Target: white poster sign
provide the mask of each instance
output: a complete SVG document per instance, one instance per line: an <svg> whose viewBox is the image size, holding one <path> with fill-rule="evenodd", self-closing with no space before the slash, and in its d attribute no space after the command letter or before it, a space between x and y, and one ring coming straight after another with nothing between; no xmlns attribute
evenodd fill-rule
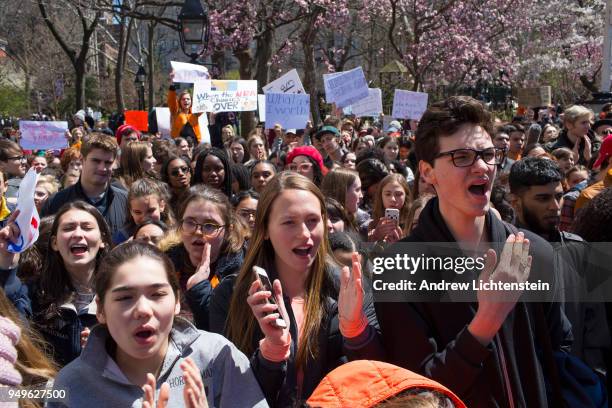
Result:
<svg viewBox="0 0 612 408"><path fill-rule="evenodd" d="M174 73L173 82L178 83L194 83L200 80L210 79L210 75L207 68L200 65L181 62L171 61L172 69Z"/></svg>
<svg viewBox="0 0 612 408"><path fill-rule="evenodd" d="M293 69L285 74L279 78L266 85L262 88L264 93L306 93L296 69Z"/></svg>
<svg viewBox="0 0 612 408"><path fill-rule="evenodd" d="M201 112L211 112L215 113L222 112L249 111L253 111L257 110L257 81L253 80L207 80L205 81L197 81L194 85L194 91L192 112L196 113Z"/></svg>
<svg viewBox="0 0 612 408"><path fill-rule="evenodd" d="M395 89L392 113L393 118L404 119L410 119L419 120L427 108L428 98L428 94L426 93Z"/></svg>
<svg viewBox="0 0 612 408"><path fill-rule="evenodd" d="M284 129L304 129L309 119L310 113L310 94L293 94L267 93L265 96L265 116L269 124L269 128L278 122Z"/></svg>
<svg viewBox="0 0 612 408"><path fill-rule="evenodd" d="M157 122L157 126L158 130L162 136L167 137L171 136L171 118L170 111L168 107L156 107L155 109Z"/></svg>
<svg viewBox="0 0 612 408"><path fill-rule="evenodd" d="M362 117L367 116L377 117L383 111L382 106L382 94L380 88L370 88L369 91L368 97L365 98L351 105L344 108L342 112L346 115L354 115L358 117Z"/></svg>
<svg viewBox="0 0 612 408"><path fill-rule="evenodd" d="M368 86L361 66L352 70L339 73L327 74L323 75L326 98L326 103L335 103L337 108L343 108L359 101L364 98L368 97Z"/></svg>
<svg viewBox="0 0 612 408"><path fill-rule="evenodd" d="M265 95L258 95L258 108L259 120L260 122L264 122L266 121L266 117L265 112L266 114L265 107Z"/></svg>
<svg viewBox="0 0 612 408"><path fill-rule="evenodd" d="M19 126L21 134L20 144L22 148L27 149L34 150L63 149L68 147L68 141L66 137L66 132L69 124L65 121L20 121Z"/></svg>

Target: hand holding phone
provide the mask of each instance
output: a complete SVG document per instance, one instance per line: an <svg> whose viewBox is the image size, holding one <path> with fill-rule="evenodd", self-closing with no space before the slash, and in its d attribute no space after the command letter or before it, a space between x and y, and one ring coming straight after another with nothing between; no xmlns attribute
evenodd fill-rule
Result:
<svg viewBox="0 0 612 408"><path fill-rule="evenodd" d="M385 210L385 218L392 221L395 221L396 224L399 224L399 219L400 213L399 209L392 208L388 208L386 209Z"/></svg>
<svg viewBox="0 0 612 408"><path fill-rule="evenodd" d="M271 292L271 296L266 299L267 303L275 304L277 307L277 313L281 316L280 312L280 308L275 299L274 294L273 286L269 279L266 271L262 268L257 266L253 266L253 272L255 276L255 279L259 281L263 290ZM287 328L287 325L285 321L282 317L278 317L273 323L276 327L281 328Z"/></svg>

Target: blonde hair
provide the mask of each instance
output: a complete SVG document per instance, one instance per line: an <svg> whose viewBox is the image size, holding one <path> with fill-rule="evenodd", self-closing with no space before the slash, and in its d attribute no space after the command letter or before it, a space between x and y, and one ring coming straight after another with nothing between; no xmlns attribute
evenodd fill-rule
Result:
<svg viewBox="0 0 612 408"><path fill-rule="evenodd" d="M380 183L375 196L372 214L372 221L370 224L368 229L374 229L381 217L384 217L385 209L383 201L383 190L386 185L393 183L397 183L401 186L405 193L405 197L403 205L400 211L399 223L402 228L402 232L406 235L410 234L409 223L410 209L412 202L412 195L407 181L403 175L395 173L383 178Z"/></svg>
<svg viewBox="0 0 612 408"><path fill-rule="evenodd" d="M41 175L38 179L36 186L44 186L47 191L49 195L55 194L60 188L60 183L58 183L55 177L50 175Z"/></svg>
<svg viewBox="0 0 612 408"><path fill-rule="evenodd" d="M274 270L275 251L269 239L266 239L272 207L275 201L284 191L293 190L308 191L319 200L324 235L309 273L305 281L305 313L302 333L297 352L296 365L304 369L308 358L317 358L319 332L326 316L326 297L332 293L333 284L327 275L326 266L330 261L328 244L327 219L323 195L313 182L301 175L292 172L278 173L267 185L258 202L255 227L243 265L236 280L226 323L226 337L236 345L245 355L251 355L254 350L254 338L257 322L246 300L249 288L254 280L252 267L257 265L269 271Z"/></svg>
<svg viewBox="0 0 612 408"><path fill-rule="evenodd" d="M564 123L574 123L578 120L586 116L588 116L591 120L594 116L592 110L580 105L573 105L566 109L563 113L563 119Z"/></svg>
<svg viewBox="0 0 612 408"><path fill-rule="evenodd" d="M41 336L29 325L23 324L22 318L7 297L4 291L0 289L0 315L9 319L19 327L21 331L21 336L19 341L16 346L18 356L15 367L23 378L22 383L24 387L47 382L54 379L57 373L58 368L55 364L44 351L47 346ZM20 407L40 407L43 405L24 399L19 402Z"/></svg>

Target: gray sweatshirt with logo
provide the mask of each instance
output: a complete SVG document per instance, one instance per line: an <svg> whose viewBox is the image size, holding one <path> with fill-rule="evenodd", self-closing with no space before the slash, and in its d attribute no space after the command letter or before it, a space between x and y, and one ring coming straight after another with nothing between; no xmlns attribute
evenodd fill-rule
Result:
<svg viewBox="0 0 612 408"><path fill-rule="evenodd" d="M198 330L190 323L177 317L171 332L169 346L157 382L157 394L164 381L170 385L170 395L168 408L184 407L183 391L184 383L180 362L189 356L200 369L205 388L209 407L269 407L251 369L249 361L230 341L220 335ZM54 384L54 390L66 390L66 398L61 402L47 402L48 407L114 407L141 407L143 393L141 388L131 383L108 354L106 347L109 336L108 330L104 326L98 325L92 330L85 348L80 356L60 371Z"/></svg>

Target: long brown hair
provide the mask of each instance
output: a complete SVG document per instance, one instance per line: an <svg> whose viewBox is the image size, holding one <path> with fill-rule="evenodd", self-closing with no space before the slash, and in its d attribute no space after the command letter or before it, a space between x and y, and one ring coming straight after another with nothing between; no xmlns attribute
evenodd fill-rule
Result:
<svg viewBox="0 0 612 408"><path fill-rule="evenodd" d="M97 209L91 205L82 201L75 201L63 205L55 215L55 219L51 228L51 238L48 243L47 256L41 272L37 295L43 308L46 309L46 314L49 319L59 312L58 306L67 302L71 299L74 294L75 290L71 282L69 274L65 267L60 254L51 247L51 243L58 232L59 226L62 216L71 210L80 210L88 213L96 219L104 247L99 249L95 260L96 264L96 270L100 265L100 260L112 247L112 243L111 234L107 224L103 217Z"/></svg>
<svg viewBox="0 0 612 408"><path fill-rule="evenodd" d="M308 178L293 172L278 173L268 184L261 195L257 208L255 227L244 262L236 281L226 324L227 337L246 355L250 355L254 350L254 338L257 322L246 300L249 288L254 280L252 266L259 266L269 271L274 270L275 251L269 239L266 239L272 206L274 202L281 193L288 190L300 190L312 193L319 200L322 220L324 227L324 235L309 274L305 282L306 288L305 306L306 310L302 338L298 347L296 362L298 367L305 368L308 358L315 358L318 353L318 335L323 321L326 316L326 298L333 293L333 285L327 273L328 256L327 219L323 194Z"/></svg>
<svg viewBox="0 0 612 408"><path fill-rule="evenodd" d="M26 387L47 382L55 378L58 368L52 360L45 354L46 344L40 335L34 330L32 326L23 324L21 317L7 297L3 289L0 289L0 315L9 319L19 327L21 331L21 335L19 341L15 347L18 353L18 357L16 362L15 367L22 376L22 386ZM23 399L18 406L23 407L38 407L43 406L29 400Z"/></svg>
<svg viewBox="0 0 612 408"><path fill-rule="evenodd" d="M385 209L383 202L383 190L386 185L394 182L399 184L404 191L405 195L404 203L400 211L399 223L405 236L410 233L409 226L409 215L412 202L411 192L407 181L403 175L394 173L387 176L381 181L376 194L372 214L372 221L369 228L375 228L380 218L384 217Z"/></svg>
<svg viewBox="0 0 612 408"><path fill-rule="evenodd" d="M343 168L338 168L331 171L324 176L321 185L321 191L324 195L324 196L333 198L343 206L349 217L349 221L353 229L357 230L355 219L355 214L350 214L346 208L346 195L347 191L355 182L359 178L359 174L354 170Z"/></svg>
<svg viewBox="0 0 612 408"><path fill-rule="evenodd" d="M153 177L153 174L146 173L143 167L143 160L147 157L147 153L152 147L146 142L134 141L129 143L121 150L120 162L119 179L128 189L134 181L147 177Z"/></svg>

